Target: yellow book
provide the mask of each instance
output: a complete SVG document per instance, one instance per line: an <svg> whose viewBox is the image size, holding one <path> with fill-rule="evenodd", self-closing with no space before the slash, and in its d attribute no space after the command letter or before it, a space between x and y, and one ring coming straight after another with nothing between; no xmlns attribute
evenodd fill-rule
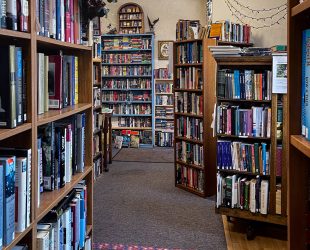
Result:
<svg viewBox="0 0 310 250"><path fill-rule="evenodd" d="M222 30L222 25L224 24L220 23L213 23L211 26L210 33L209 37L212 38L221 38Z"/></svg>

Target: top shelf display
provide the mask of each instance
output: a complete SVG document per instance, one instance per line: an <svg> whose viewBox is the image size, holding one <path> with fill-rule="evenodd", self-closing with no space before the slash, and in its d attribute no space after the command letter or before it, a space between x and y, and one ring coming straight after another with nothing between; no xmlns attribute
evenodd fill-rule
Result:
<svg viewBox="0 0 310 250"><path fill-rule="evenodd" d="M144 16L143 9L138 4L132 3L128 3L121 6L118 12L119 16L119 33L122 34L140 34L144 33Z"/></svg>

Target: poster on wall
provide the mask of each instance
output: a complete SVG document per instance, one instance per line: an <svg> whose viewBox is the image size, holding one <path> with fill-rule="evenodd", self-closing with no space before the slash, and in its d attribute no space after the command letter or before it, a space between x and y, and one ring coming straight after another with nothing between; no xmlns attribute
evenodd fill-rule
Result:
<svg viewBox="0 0 310 250"><path fill-rule="evenodd" d="M158 60L169 60L169 50L170 46L173 46L173 41L168 40L170 41L165 40L167 41L158 41Z"/></svg>
<svg viewBox="0 0 310 250"><path fill-rule="evenodd" d="M278 54L273 54L273 72L272 89L272 93L282 94L286 94L287 92L287 54L285 53L276 53Z"/></svg>

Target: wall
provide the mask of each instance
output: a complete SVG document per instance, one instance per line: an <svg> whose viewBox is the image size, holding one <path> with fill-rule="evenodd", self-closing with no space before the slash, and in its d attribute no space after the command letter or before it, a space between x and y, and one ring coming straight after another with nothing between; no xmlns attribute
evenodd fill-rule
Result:
<svg viewBox="0 0 310 250"><path fill-rule="evenodd" d="M280 25L276 25L270 28L266 28L259 30L252 29L252 35L255 46L263 46L270 47L276 44L287 44L287 25L286 20L281 20ZM228 19L234 22L238 22L237 18L232 15L230 11L225 2L227 0L213 0L213 21ZM286 2L286 0L242 0L237 1L245 5L249 6L253 9L259 9L276 7ZM253 21L249 21L249 25L253 24L253 25L258 23L253 23ZM236 6L234 1L228 0ZM285 13L285 11L279 15L280 16ZM245 13L251 13L250 11ZM244 13L244 11L241 12Z"/></svg>
<svg viewBox="0 0 310 250"><path fill-rule="evenodd" d="M147 19L147 15L153 20L159 18L159 22L155 26L155 67L166 67L169 61L161 60L157 60L158 56L157 45L157 40L175 40L175 30L176 24L179 19L199 19L204 26L206 20L204 8L203 0L132 0L131 2L139 4L143 9L145 17L145 32L149 31L149 28ZM107 19L102 17L101 22L102 31L106 32L106 27L110 22L113 27L118 27L117 15L119 7L124 4L129 2L128 0L118 0L118 3L110 4L105 1L110 11Z"/></svg>

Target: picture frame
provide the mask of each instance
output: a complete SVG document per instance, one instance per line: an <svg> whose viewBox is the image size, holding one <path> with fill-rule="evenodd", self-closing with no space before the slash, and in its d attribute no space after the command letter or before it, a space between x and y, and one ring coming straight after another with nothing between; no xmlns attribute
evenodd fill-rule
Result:
<svg viewBox="0 0 310 250"><path fill-rule="evenodd" d="M169 58L169 49L170 43L171 45L173 41L171 40L163 40L165 41L161 40L163 41L158 41L158 60L168 60Z"/></svg>

